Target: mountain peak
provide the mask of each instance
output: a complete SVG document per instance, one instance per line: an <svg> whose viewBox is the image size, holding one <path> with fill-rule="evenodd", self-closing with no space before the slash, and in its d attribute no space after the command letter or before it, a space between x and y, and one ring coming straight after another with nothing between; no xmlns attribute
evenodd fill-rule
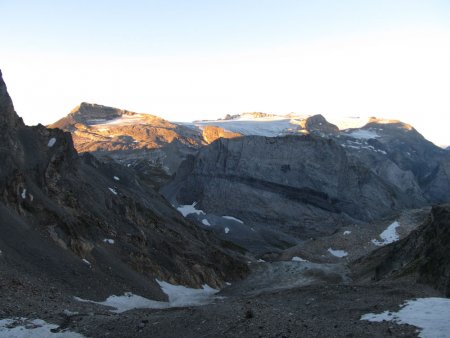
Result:
<svg viewBox="0 0 450 338"><path fill-rule="evenodd" d="M120 118L124 116L133 117L133 116L138 117L142 115L130 111L93 103L82 102L81 104L72 109L68 115L48 126L51 128L58 128L70 131L74 131L74 126L79 123L81 124L88 125L104 123Z"/></svg>
<svg viewBox="0 0 450 338"><path fill-rule="evenodd" d="M85 122L84 119L103 119L108 120L120 117L125 114L126 115L131 115L135 114L135 113L120 109L112 107L97 104L93 103L82 102L81 104L76 107L71 111L70 115L79 117L80 121L77 122Z"/></svg>

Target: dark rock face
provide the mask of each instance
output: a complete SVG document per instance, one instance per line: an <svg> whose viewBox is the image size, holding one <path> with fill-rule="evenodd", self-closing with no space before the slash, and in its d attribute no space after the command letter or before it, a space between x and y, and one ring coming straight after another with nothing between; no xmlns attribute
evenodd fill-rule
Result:
<svg viewBox="0 0 450 338"><path fill-rule="evenodd" d="M215 287L221 286L225 279L242 276L246 270L246 266L233 257L234 253L225 250L206 232L186 220L164 199L130 169L113 163L103 164L89 154L79 157L73 146L71 135L58 129L48 129L40 125L36 127L26 127L15 112L2 78L0 76L0 122L3 130L0 136L0 240L0 269L19 269L25 274L36 276L45 276L76 292L98 298L130 291L156 298L163 298L154 278L196 287L206 283Z"/></svg>
<svg viewBox="0 0 450 338"><path fill-rule="evenodd" d="M410 125L397 121L388 121L372 119L367 125L357 131L373 133L375 137L363 140L351 140L345 136L340 138L338 142L345 147L347 151L360 158L370 166L373 171L391 181L391 183L396 184L412 192L420 191L428 202L435 203L444 203L450 201L450 169L449 164L450 154L428 141Z"/></svg>
<svg viewBox="0 0 450 338"><path fill-rule="evenodd" d="M328 122L323 116L319 114L320 115L315 115L308 118L304 121L304 129L308 131L309 133L313 134L317 134L321 136L329 136L331 135L336 136L339 132L339 128L336 126Z"/></svg>
<svg viewBox="0 0 450 338"><path fill-rule="evenodd" d="M429 218L424 224L404 239L400 241L379 249L368 256L355 262L353 265L355 272L355 277L362 279L373 279L377 280L398 278L411 276L420 283L428 284L439 290L446 296L450 297L450 205L435 206L431 211Z"/></svg>
<svg viewBox="0 0 450 338"><path fill-rule="evenodd" d="M255 136L228 140L221 139L201 150L197 156L184 163L178 172L173 182L163 189L168 198L182 204L192 204L195 200L201 209L208 213L223 215L232 215L253 226L262 224L276 228L282 228L294 234L302 236L331 232L344 223L354 220L369 221L385 216L395 210L415 207L423 203L422 197L404 192L375 173L355 157L348 154L341 146L331 139L308 135L268 138Z"/></svg>

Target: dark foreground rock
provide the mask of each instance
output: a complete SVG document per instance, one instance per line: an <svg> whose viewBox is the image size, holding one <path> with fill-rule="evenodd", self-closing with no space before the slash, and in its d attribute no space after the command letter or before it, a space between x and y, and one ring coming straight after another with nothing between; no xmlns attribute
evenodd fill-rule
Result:
<svg viewBox="0 0 450 338"><path fill-rule="evenodd" d="M354 277L360 279L366 279L381 280L410 277L420 283L427 284L435 288L448 297L450 296L450 204L433 207L426 222L404 239L375 251L368 256L356 261L353 265L353 268L356 272Z"/></svg>

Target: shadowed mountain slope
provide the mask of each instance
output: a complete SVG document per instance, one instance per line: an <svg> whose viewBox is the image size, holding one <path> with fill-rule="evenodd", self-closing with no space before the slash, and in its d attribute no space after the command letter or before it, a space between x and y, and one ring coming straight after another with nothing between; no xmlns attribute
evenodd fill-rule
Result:
<svg viewBox="0 0 450 338"><path fill-rule="evenodd" d="M221 287L227 279L241 277L246 271L245 265L221 248L221 244L206 232L187 221L155 191L136 176L133 170L113 163L103 164L89 154L80 157L74 149L70 133L55 129L47 129L41 125L34 127L25 126L16 113L0 73L0 186L0 267L3 275L19 271L24 276L50 281L71 293L88 297L99 298L131 291L157 299L165 298L154 279L198 287L206 283L214 287Z"/></svg>

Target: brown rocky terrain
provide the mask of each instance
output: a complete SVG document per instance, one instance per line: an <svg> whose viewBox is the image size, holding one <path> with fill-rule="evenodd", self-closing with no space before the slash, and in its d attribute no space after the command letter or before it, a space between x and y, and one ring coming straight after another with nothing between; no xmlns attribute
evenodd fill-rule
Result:
<svg viewBox="0 0 450 338"><path fill-rule="evenodd" d="M105 161L113 160L117 162L139 168L146 167L149 174L159 170L162 182L165 174L171 174L177 169L181 161L189 154L193 154L202 146L210 143L221 137L225 138L241 136L239 134L228 132L218 127L198 128L181 124L176 124L149 114L141 114L115 108L83 102L64 118L48 126L50 128L59 128L72 133L75 147L79 153L89 152Z"/></svg>

